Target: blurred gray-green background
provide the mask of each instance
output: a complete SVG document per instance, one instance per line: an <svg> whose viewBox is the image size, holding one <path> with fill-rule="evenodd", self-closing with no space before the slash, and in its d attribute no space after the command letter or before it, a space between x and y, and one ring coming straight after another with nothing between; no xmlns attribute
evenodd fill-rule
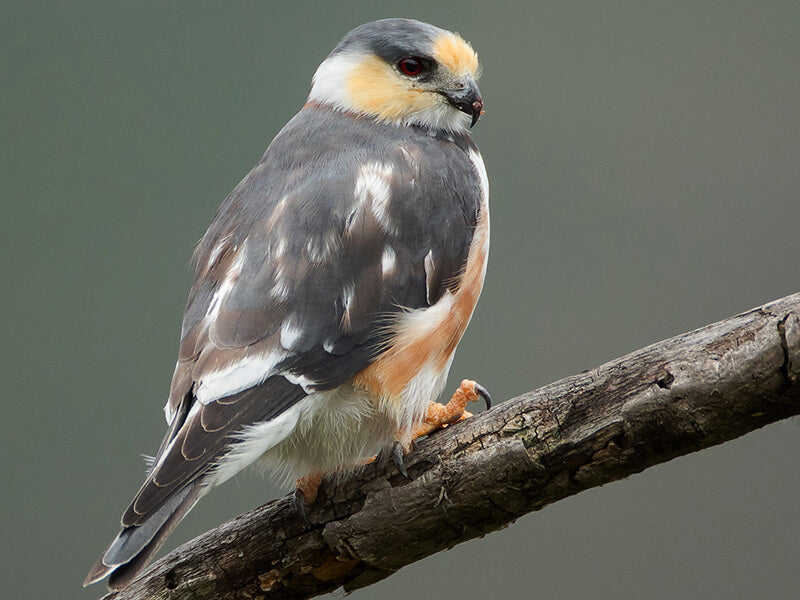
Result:
<svg viewBox="0 0 800 600"><path fill-rule="evenodd" d="M0 7L1 198L2 408L1 557L4 598L96 599L104 590L79 588L87 569L117 530L118 518L145 472L140 455L154 452L165 428L161 411L175 359L182 308L190 283L189 256L223 197L256 161L273 136L303 103L314 68L347 30L363 22L387 16L412 16L463 33L481 54L487 113L473 133L486 159L492 187L492 256L484 295L453 367L450 387L466 375L483 382L499 401L671 336L800 290L800 6L792 2L489 2L483 0L340 3L204 2L1 2ZM800 423L794 419L551 506L493 535L423 561L351 597L358 598L634 598L800 598L800 473ZM281 493L256 474L245 474L207 497L171 537L169 548Z"/></svg>

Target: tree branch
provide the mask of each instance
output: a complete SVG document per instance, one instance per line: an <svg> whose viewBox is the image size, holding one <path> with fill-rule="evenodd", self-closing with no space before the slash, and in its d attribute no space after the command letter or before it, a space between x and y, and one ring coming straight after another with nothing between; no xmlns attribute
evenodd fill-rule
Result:
<svg viewBox="0 0 800 600"><path fill-rule="evenodd" d="M796 294L723 321L647 347L592 370L562 380L523 395L420 441L405 461L411 480L404 479L391 464L370 464L342 482L325 481L305 523L289 496L269 503L201 535L159 560L124 590L106 595L105 600L275 598L307 598L344 586L347 591L367 586L418 560L462 542L495 531L523 515L584 490L622 478L668 460L730 440L775 421L800 414L800 294Z"/></svg>

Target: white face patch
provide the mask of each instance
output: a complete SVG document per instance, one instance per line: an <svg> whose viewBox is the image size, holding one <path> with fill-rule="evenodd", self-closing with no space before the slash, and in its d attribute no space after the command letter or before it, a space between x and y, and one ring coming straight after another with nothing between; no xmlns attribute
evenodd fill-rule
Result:
<svg viewBox="0 0 800 600"><path fill-rule="evenodd" d="M387 232L393 232L395 228L388 213L388 207L391 196L390 182L393 171L392 166L376 162L371 162L360 167L356 181L354 192L356 200L364 205L368 205L379 225Z"/></svg>
<svg viewBox="0 0 800 600"><path fill-rule="evenodd" d="M468 131L471 120L469 116L450 105L449 103L443 100L432 107L428 109L415 112L403 119L401 123L405 125L421 125L432 130L441 130L455 132Z"/></svg>
<svg viewBox="0 0 800 600"><path fill-rule="evenodd" d="M352 104L346 93L346 86L347 80L352 70L362 62L364 57L360 55L339 53L326 59L319 66L313 77L311 90L308 99L309 101L330 104L341 110L353 110Z"/></svg>

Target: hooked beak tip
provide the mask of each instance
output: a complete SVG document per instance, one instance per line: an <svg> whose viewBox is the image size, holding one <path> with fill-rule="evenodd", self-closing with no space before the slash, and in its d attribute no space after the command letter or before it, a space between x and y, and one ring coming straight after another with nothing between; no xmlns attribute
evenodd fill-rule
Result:
<svg viewBox="0 0 800 600"><path fill-rule="evenodd" d="M474 127L478 120L485 112L483 108L483 103L481 98L477 98L472 104L471 117L471 121L470 128Z"/></svg>
<svg viewBox="0 0 800 600"><path fill-rule="evenodd" d="M471 120L469 127L472 128L484 112L484 104L479 90L473 79L463 83L456 89L444 91L440 92L453 107L469 116Z"/></svg>

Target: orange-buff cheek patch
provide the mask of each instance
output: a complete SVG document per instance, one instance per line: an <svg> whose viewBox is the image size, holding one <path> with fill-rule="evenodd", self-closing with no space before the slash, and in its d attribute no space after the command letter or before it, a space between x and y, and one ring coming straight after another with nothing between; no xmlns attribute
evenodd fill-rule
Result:
<svg viewBox="0 0 800 600"><path fill-rule="evenodd" d="M375 115L379 120L396 121L416 112L431 108L437 99L431 94L425 93L421 90L410 87L403 83L397 74L393 72L392 67L376 57L370 57L354 68L347 82L347 92L354 109L364 113Z"/></svg>

